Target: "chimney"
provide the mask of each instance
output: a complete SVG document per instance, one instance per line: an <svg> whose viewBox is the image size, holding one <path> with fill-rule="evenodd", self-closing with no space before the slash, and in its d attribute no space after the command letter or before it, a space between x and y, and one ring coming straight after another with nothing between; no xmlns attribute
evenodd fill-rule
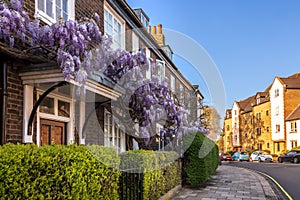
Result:
<svg viewBox="0 0 300 200"><path fill-rule="evenodd" d="M149 24L148 29L149 30L147 30L150 35L151 33L151 26Z"/></svg>
<svg viewBox="0 0 300 200"><path fill-rule="evenodd" d="M156 26L152 26L151 29L151 33L153 36L156 35Z"/></svg>
<svg viewBox="0 0 300 200"><path fill-rule="evenodd" d="M162 24L158 24L158 34L162 34Z"/></svg>
<svg viewBox="0 0 300 200"><path fill-rule="evenodd" d="M158 31L157 33L156 26L152 26L151 29L151 34L155 39L157 41L158 45L162 47L163 46L165 46L165 40L164 36L162 32L162 24L158 24L157 27L158 27Z"/></svg>

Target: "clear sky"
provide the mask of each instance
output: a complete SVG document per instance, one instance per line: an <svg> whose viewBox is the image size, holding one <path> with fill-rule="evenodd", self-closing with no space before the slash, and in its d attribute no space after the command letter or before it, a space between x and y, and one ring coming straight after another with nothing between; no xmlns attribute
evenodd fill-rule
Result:
<svg viewBox="0 0 300 200"><path fill-rule="evenodd" d="M300 71L300 0L294 0L188 0L184 1L174 0L127 0L128 4L133 8L142 8L150 18L150 25L163 24L163 28L175 30L192 38L204 48L217 66L223 80L226 94L226 107L231 108L233 104L234 100L241 100L255 94L256 92L265 90L272 82L275 76L279 76L284 77ZM192 84L199 84L208 103L207 92L205 83L190 70L179 61L179 67L185 76L189 79Z"/></svg>

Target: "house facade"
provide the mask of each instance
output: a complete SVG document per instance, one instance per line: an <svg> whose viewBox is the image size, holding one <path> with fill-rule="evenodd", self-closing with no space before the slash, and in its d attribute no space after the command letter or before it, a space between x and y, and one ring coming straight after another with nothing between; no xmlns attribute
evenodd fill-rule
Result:
<svg viewBox="0 0 300 200"><path fill-rule="evenodd" d="M233 138L239 138L239 142L232 141L232 150L260 150L279 155L283 152L291 149L299 145L298 141L299 137L297 133L298 114L298 107L300 99L300 79L299 72L286 78L276 77L269 87L263 92L258 92L253 96L239 102L235 101L231 111L236 113L236 115L232 114L232 130ZM238 143L240 148L236 148ZM233 135L240 135L238 137ZM228 147L231 147L228 143Z"/></svg>
<svg viewBox="0 0 300 200"><path fill-rule="evenodd" d="M1 112L1 144L10 142L15 143L35 143L39 145L45 145L54 142L58 144L70 144L75 142L81 144L96 144L108 146L113 146L120 152L133 148L134 142L124 131L112 112L111 106L112 102L118 99L124 92L121 88L116 88L112 81L100 74L95 73L86 83L86 95L79 97L75 95L77 83L73 79L66 81L59 67L55 61L36 61L31 56L18 58L1 51L1 93L2 103L0 108ZM154 73L163 77L167 77L172 91L180 101L181 105L189 110L191 116L196 117L201 110L193 109L202 103L203 95L179 71L169 54L159 44L157 40L149 31L149 18L141 9L139 13L129 6L126 1L120 0L115 1L111 0L63 1L56 1L54 5L45 0L24 0L24 8L29 14L32 19L37 18L44 24L51 25L59 18L66 20L76 20L86 17L92 17L95 12L99 14L101 21L99 25L101 33L112 36L114 49L120 48L132 52L142 51L158 65L158 71L148 71L144 73L147 78ZM157 132L162 128L162 124L157 124ZM158 34L162 34L161 25Z"/></svg>

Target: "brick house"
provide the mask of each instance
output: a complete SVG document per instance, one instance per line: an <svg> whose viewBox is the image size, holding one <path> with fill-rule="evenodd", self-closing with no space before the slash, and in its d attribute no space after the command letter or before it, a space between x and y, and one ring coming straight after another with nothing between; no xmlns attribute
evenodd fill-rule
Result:
<svg viewBox="0 0 300 200"><path fill-rule="evenodd" d="M56 62L46 61L34 61L32 56L13 57L2 50L0 54L1 74L1 92L2 102L0 106L1 116L0 135L2 144L9 142L34 143L41 145L49 144L53 141L58 144L69 144L75 142L82 144L96 144L115 147L120 152L133 148L132 138L125 134L111 112L111 102L115 100L122 95L122 90L115 89L113 83L102 75L96 74L86 82L87 93L84 99L73 96L76 83L72 80L67 84ZM48 4L46 0L24 0L24 8L32 18L38 18L45 24L50 25L56 21L57 17L61 17L66 20L72 20L84 17L90 17L97 12L101 17L100 31L105 34L119 37L113 37L114 48L122 48L132 52L139 50L144 51L148 57L153 59L160 67L158 72L145 72L150 73L159 73L169 79L172 91L180 100L182 105L189 109L192 115L197 116L200 112L203 96L197 87L193 86L180 72L173 62L168 50L160 47L155 37L148 32L149 18L143 11L134 10L123 0L114 0L56 1L57 4ZM158 133L162 125L157 124ZM195 94L191 98L187 95ZM39 102L41 97L45 98Z"/></svg>

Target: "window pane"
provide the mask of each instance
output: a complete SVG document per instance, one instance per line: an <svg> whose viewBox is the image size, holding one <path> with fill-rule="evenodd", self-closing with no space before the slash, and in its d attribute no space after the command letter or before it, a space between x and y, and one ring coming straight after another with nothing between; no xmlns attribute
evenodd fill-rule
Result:
<svg viewBox="0 0 300 200"><path fill-rule="evenodd" d="M45 11L45 2L44 1L46 0L38 0L38 9L44 11Z"/></svg>
<svg viewBox="0 0 300 200"><path fill-rule="evenodd" d="M39 111L43 113L51 114L55 114L54 111L54 99L52 98L46 97L41 103L39 107Z"/></svg>
<svg viewBox="0 0 300 200"><path fill-rule="evenodd" d="M51 17L53 17L53 13L52 8L53 10L53 4L52 0L46 0L46 14Z"/></svg>
<svg viewBox="0 0 300 200"><path fill-rule="evenodd" d="M61 116L66 117L70 117L70 104L67 102L62 101L58 100L58 115Z"/></svg>

